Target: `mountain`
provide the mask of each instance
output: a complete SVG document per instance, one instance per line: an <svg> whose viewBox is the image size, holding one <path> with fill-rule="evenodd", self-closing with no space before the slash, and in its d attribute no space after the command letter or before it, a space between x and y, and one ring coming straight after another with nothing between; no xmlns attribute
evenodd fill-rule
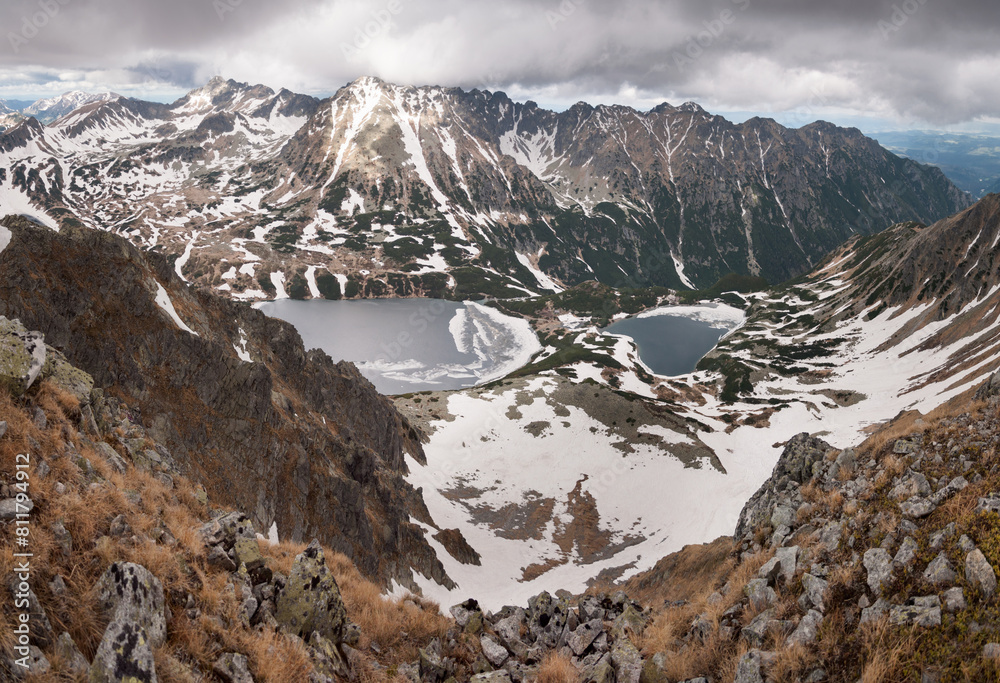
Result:
<svg viewBox="0 0 1000 683"><path fill-rule="evenodd" d="M110 92L92 94L79 91L71 91L53 98L40 99L22 109L21 113L25 116L34 117L44 124L50 123L67 114L88 104L117 100L121 96Z"/></svg>
<svg viewBox="0 0 1000 683"><path fill-rule="evenodd" d="M676 107L665 104L645 113L622 107L577 105L561 114L511 101L504 93L396 86L363 77L324 100L218 79L167 106L122 98L88 104L43 129L28 122L0 136L0 158L11 174L0 186L0 201L43 222L63 221L116 232L172 258L181 277L244 299L284 296L518 296L594 279L607 283L707 287L729 272L761 275L775 282L803 273L852 234L868 234L901 220L931 222L967 207L971 201L937 170L894 156L858 131L820 122L792 131L762 118L735 125L690 103Z"/></svg>
<svg viewBox="0 0 1000 683"><path fill-rule="evenodd" d="M124 456L155 471L185 474L208 491L215 501L248 511L257 529L266 530L275 525L282 538L307 541L317 537L352 559L363 573L382 584L412 585L411 571L450 583L411 515L425 524L432 524L418 493L405 483L406 457L424 460L417 433L350 363L336 363L320 351L306 352L294 327L239 304L186 286L162 256L143 251L122 238L99 231L66 227L59 233L15 216L1 223L9 240L0 253L0 313L44 334L45 341L93 379L105 400L95 407L93 418L101 426L125 410L136 428L116 434L115 446Z"/></svg>
<svg viewBox="0 0 1000 683"><path fill-rule="evenodd" d="M994 135L966 133L945 133L929 131L891 131L871 135L888 149L902 156L939 167L956 185L978 199L1000 188L1000 138Z"/></svg>

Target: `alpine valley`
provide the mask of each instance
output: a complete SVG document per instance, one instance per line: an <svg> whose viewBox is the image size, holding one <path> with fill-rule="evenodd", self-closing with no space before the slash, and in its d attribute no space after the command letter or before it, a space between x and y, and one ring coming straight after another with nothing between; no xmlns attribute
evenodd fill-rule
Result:
<svg viewBox="0 0 1000 683"><path fill-rule="evenodd" d="M367 681L600 682L989 680L1000 658L995 594L1000 548L1000 194L973 201L936 169L897 157L857 131L819 122L793 131L761 118L734 125L690 103L645 111L580 104L558 114L490 92L401 87L364 77L325 100L217 79L171 105L100 95L45 123L10 109L11 126L0 137L0 370L0 573L10 574L23 478L10 473L30 453L33 578L0 593L0 679L120 681ZM382 397L353 364L304 347L297 329L248 305L270 298L367 298L388 296L462 299L499 329L506 322L532 337L531 358L507 376L467 389ZM692 373L668 378L649 371L632 339L603 331L612 320L684 315L726 331ZM14 633L18 594L33 615L22 660Z"/></svg>

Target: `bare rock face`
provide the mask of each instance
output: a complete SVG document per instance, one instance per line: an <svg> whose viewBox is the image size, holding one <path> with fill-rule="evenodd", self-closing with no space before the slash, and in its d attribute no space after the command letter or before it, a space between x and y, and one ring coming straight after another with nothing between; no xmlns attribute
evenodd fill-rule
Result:
<svg viewBox="0 0 1000 683"><path fill-rule="evenodd" d="M83 389L94 384L126 400L127 411L118 399L105 398L93 411L98 423L111 411L117 420L125 412L136 433L122 440L122 452L147 469L168 474L175 469L203 485L214 501L248 512L256 528L266 530L275 522L282 537L298 541L316 538L352 559L363 573L385 584L394 578L409 587L414 568L450 587L451 582L420 528L409 521L410 512L420 515L426 512L419 494L404 480L404 453L424 459L418 433L351 363L336 363L321 351L306 352L295 328L247 307L183 285L166 260L105 232L67 228L58 233L13 216L4 221L13 238L0 255L0 315L21 320L26 330L39 330L51 348L88 376L67 377ZM186 330L157 302L161 288ZM244 341L252 362L243 361L234 349ZM165 448L153 450L143 445L146 436Z"/></svg>
<svg viewBox="0 0 1000 683"><path fill-rule="evenodd" d="M772 521L780 498L779 492L785 490L789 483L804 484L820 473L825 464L825 457L832 447L822 440L803 433L790 439L775 466L771 476L745 505L741 513L734 538L741 539L752 534L753 530Z"/></svg>

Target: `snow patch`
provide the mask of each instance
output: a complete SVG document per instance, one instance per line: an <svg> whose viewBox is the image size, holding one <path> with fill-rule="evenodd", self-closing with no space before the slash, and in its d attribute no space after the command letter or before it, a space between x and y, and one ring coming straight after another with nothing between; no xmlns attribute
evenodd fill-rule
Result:
<svg viewBox="0 0 1000 683"><path fill-rule="evenodd" d="M157 293L155 301L158 306L169 315L179 328L195 336L200 336L194 331L184 323L177 313L169 296L163 285L157 282Z"/></svg>

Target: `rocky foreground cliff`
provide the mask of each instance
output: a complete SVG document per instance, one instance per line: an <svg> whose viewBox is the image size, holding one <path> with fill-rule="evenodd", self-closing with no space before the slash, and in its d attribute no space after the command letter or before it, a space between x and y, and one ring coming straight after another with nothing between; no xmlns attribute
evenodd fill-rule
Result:
<svg viewBox="0 0 1000 683"><path fill-rule="evenodd" d="M122 238L98 231L66 228L59 233L11 216L2 224L12 237L0 256L0 314L20 321L92 378L105 400L82 405L88 419L104 424L126 403L129 426L116 435L116 447L135 461L153 457L155 468L186 475L205 488L214 500L245 510L265 534L275 524L280 537L294 540L318 538L351 558L365 574L386 585L392 578L407 584L414 569L443 583L448 581L420 529L410 522L410 514L429 523L419 495L404 480L404 453L423 459L417 433L350 363L335 363L321 351L306 352L295 328L244 306L185 286L161 256L142 251Z"/></svg>

